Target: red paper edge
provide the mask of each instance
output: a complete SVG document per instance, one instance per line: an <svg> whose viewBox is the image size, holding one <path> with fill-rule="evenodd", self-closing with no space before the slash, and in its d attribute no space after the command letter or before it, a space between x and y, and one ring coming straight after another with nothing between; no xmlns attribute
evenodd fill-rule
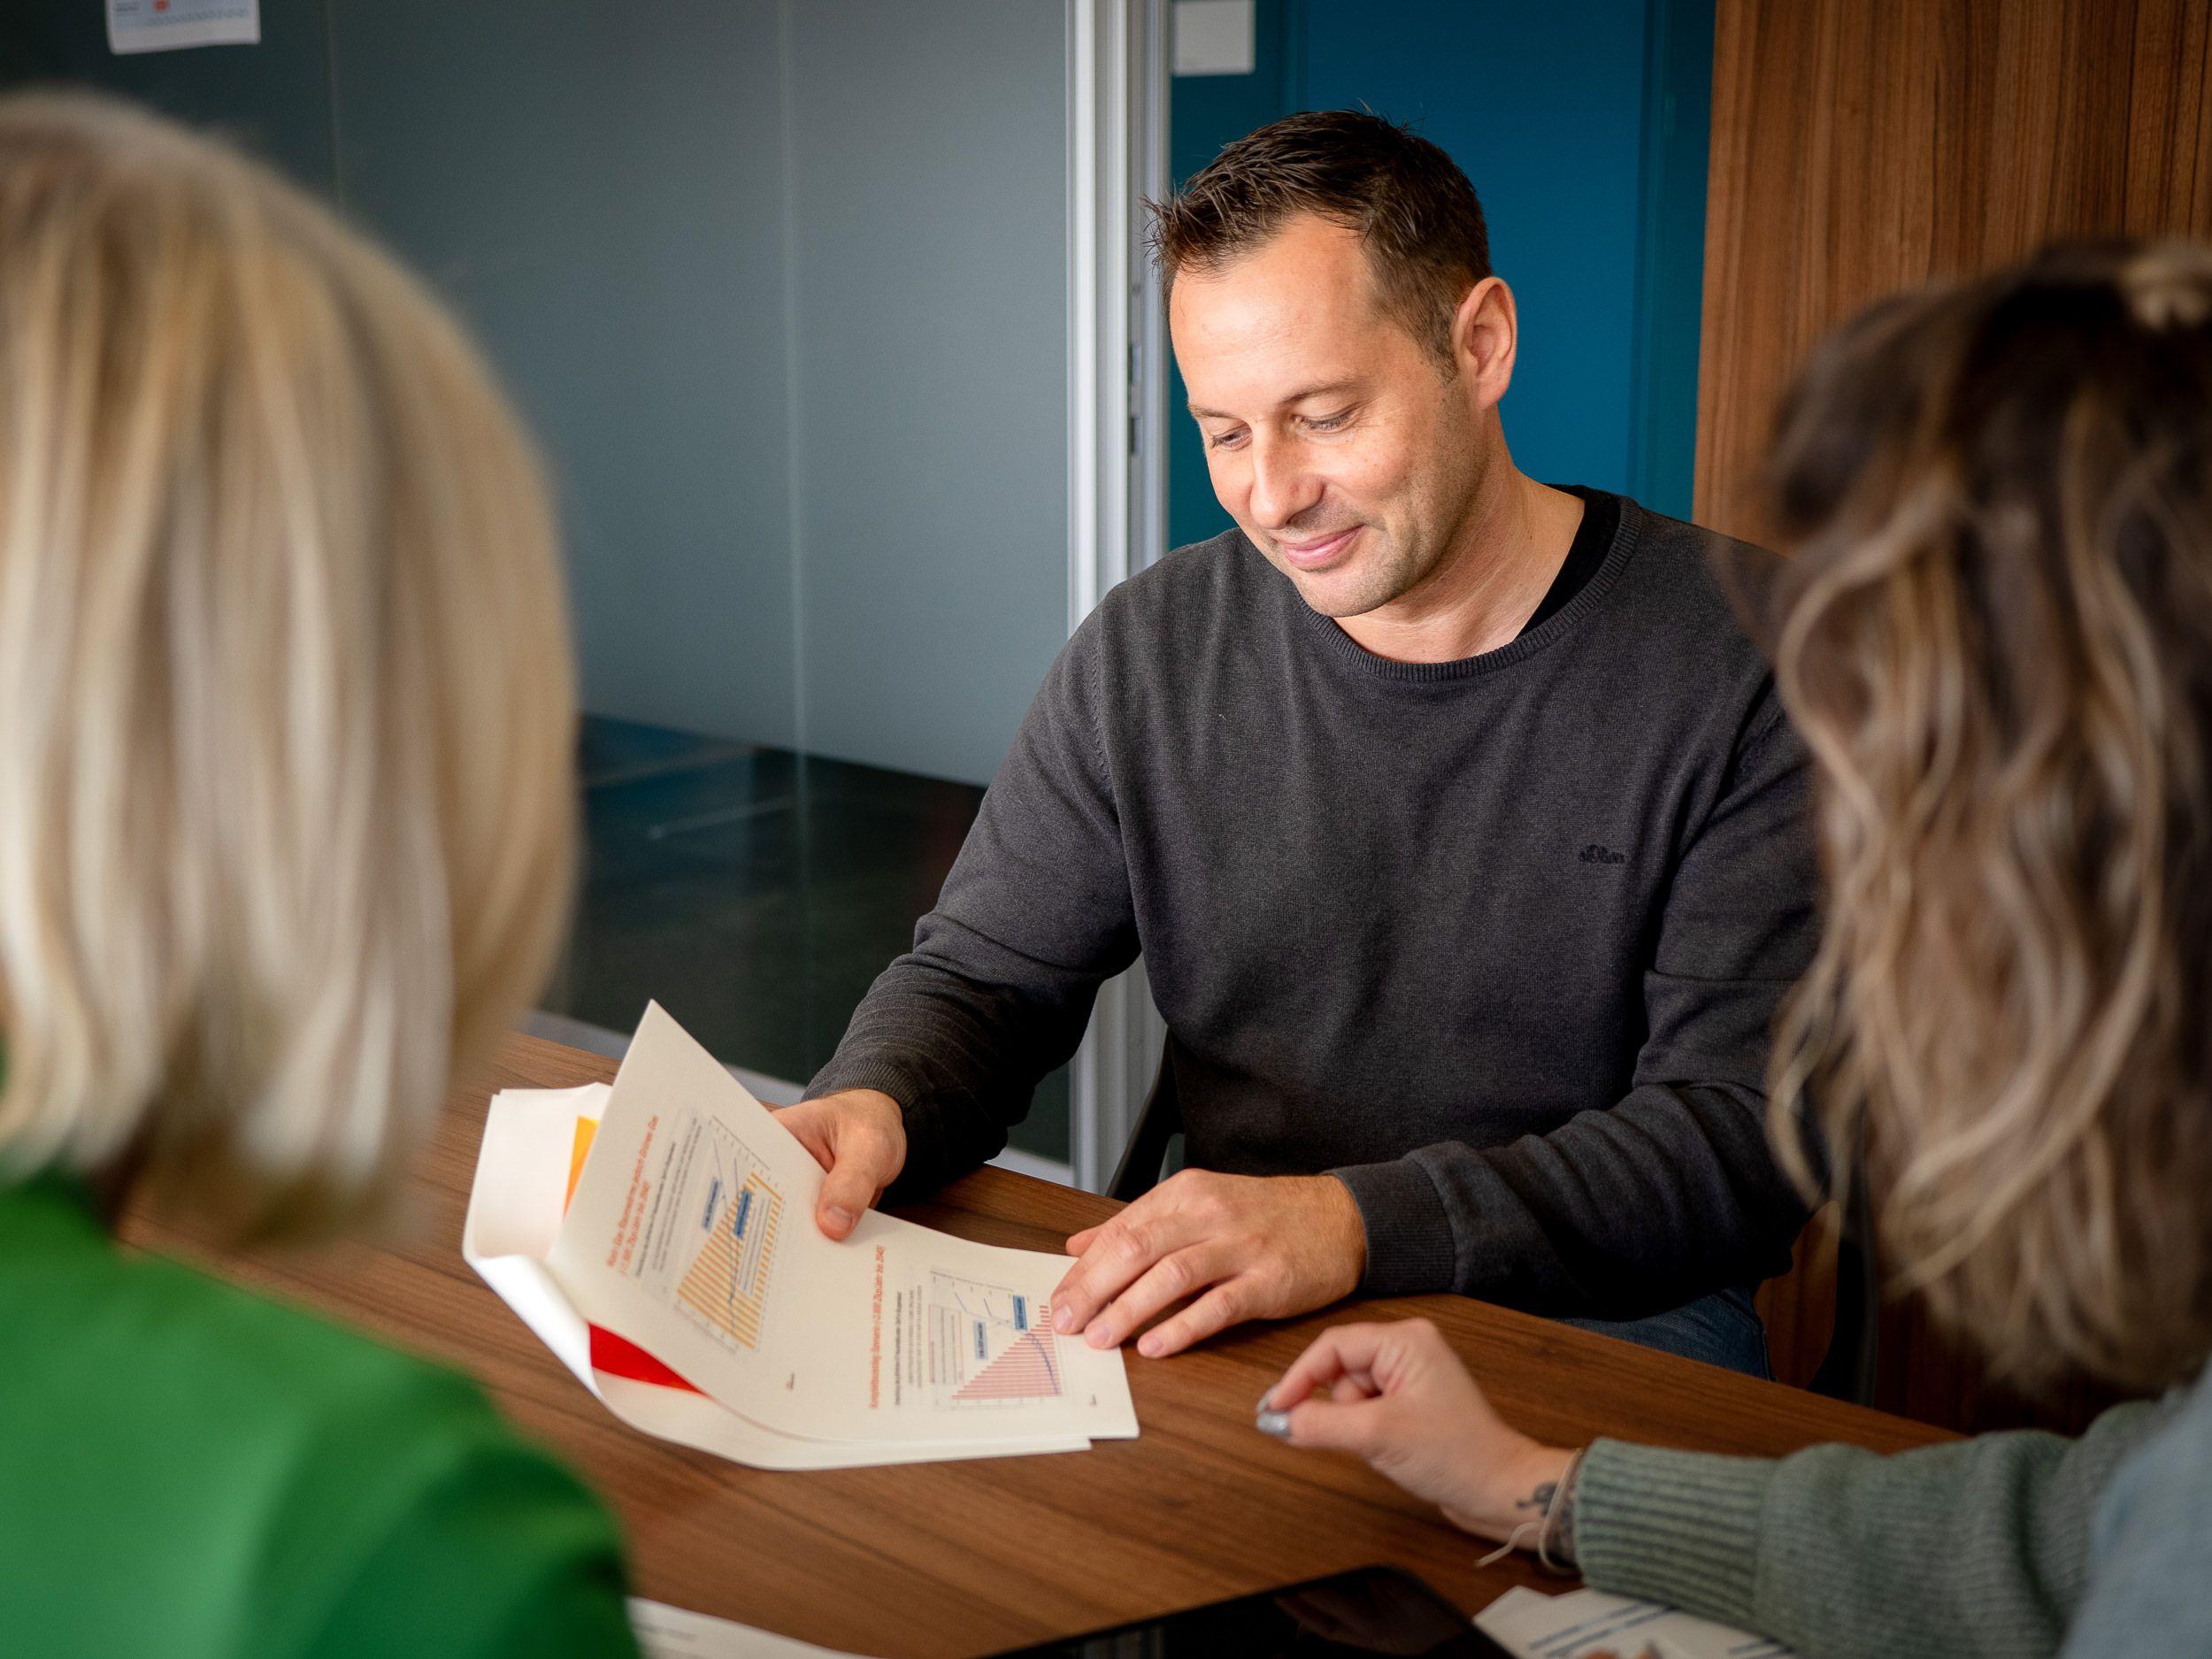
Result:
<svg viewBox="0 0 2212 1659"><path fill-rule="evenodd" d="M592 1325L588 1326L590 1363L595 1370L618 1377L692 1393L703 1393L647 1351L609 1330Z"/></svg>

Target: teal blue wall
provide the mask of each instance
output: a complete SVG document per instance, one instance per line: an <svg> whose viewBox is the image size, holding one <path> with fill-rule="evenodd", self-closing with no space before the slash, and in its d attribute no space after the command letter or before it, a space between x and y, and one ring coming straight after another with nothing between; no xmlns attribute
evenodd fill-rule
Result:
<svg viewBox="0 0 2212 1659"><path fill-rule="evenodd" d="M1712 0L1587 0L1574 5L1536 6L1501 0L1259 0L1256 73L1248 76L1177 78L1171 92L1171 167L1178 180L1202 167L1224 143L1286 112L1358 105L1412 125L1450 153L1472 180L1488 216L1494 265L1514 288L1523 325L1518 367L1502 413L1517 463L1537 478L1625 491L1662 511L1688 516L1694 420L1712 27ZM1180 417L1170 453L1170 534L1176 544L1210 536L1229 522L1211 495L1194 424ZM1178 411L1184 396L1179 379L1170 393Z"/></svg>

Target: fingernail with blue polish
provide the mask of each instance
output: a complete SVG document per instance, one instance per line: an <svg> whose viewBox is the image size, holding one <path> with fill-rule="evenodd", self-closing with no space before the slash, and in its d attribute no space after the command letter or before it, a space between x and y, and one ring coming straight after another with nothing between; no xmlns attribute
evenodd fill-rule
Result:
<svg viewBox="0 0 2212 1659"><path fill-rule="evenodd" d="M1275 1438L1287 1441L1290 1436L1289 1415L1286 1411L1262 1410L1257 1415L1255 1426L1260 1432Z"/></svg>

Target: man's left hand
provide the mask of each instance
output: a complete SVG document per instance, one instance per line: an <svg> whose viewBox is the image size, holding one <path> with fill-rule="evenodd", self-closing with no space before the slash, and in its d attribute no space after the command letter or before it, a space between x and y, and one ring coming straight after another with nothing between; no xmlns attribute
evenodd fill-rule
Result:
<svg viewBox="0 0 2212 1659"><path fill-rule="evenodd" d="M1094 1348L1118 1346L1154 1317L1177 1302L1195 1298L1177 1315L1145 1333L1137 1347L1148 1357L1164 1357L1240 1320L1288 1317L1334 1302L1356 1291L1366 1263L1364 1224L1348 1189L1333 1176L1250 1178L1190 1169L1175 1174L1105 1223L1070 1237L1065 1248L1080 1258L1053 1294L1053 1328L1065 1335L1079 1331Z"/></svg>

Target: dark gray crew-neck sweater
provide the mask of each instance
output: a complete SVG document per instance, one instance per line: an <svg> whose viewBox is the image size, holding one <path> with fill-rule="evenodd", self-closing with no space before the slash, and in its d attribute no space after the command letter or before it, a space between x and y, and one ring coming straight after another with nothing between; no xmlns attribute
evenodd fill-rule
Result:
<svg viewBox="0 0 2212 1659"><path fill-rule="evenodd" d="M1808 962L1815 932L1802 752L1709 563L1717 549L1753 562L1767 557L1624 501L1610 550L1578 595L1498 650L1455 663L1402 664L1371 655L1319 614L1236 531L1177 552L1110 592L1050 670L915 947L878 979L810 1093L873 1087L902 1105L910 1149L900 1191L923 1190L995 1155L1042 1076L1073 1053L1100 983L1144 953L1194 1165L1255 1174L1335 1171L1356 1198L1368 1233L1367 1294L1461 1291L1545 1313L1634 1317L1781 1271L1804 1213L1764 1140L1763 1081L1776 1002Z"/></svg>

